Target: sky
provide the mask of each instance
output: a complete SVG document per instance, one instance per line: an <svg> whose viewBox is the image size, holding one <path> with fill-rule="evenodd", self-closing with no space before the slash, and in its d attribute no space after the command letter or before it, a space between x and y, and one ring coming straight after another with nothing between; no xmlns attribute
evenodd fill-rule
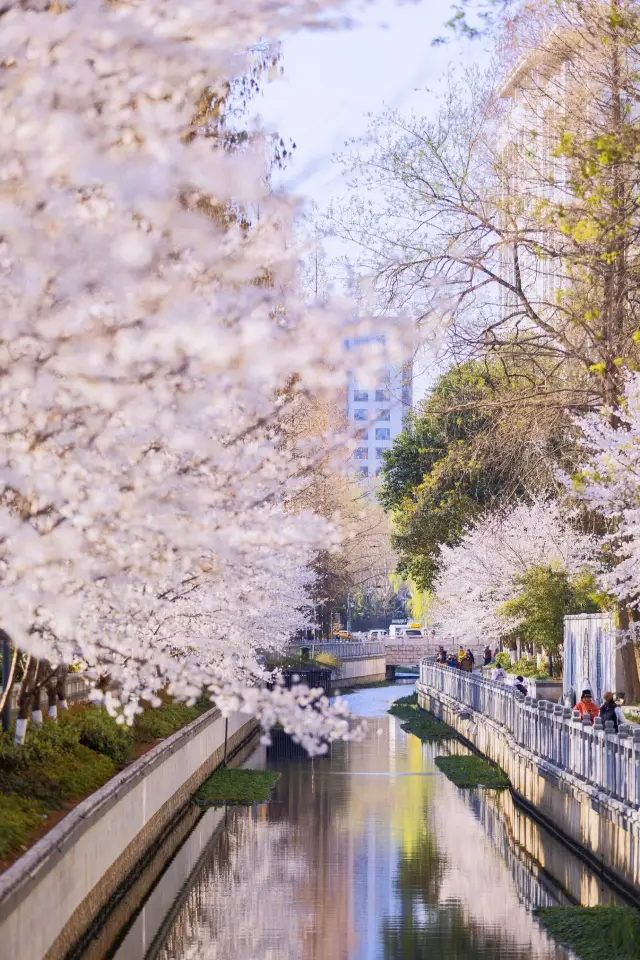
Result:
<svg viewBox="0 0 640 960"><path fill-rule="evenodd" d="M451 12L451 0L427 0L399 3L394 0L375 0L364 7L360 1L345 8L356 22L351 29L301 32L282 39L282 75L266 86L256 105L262 125L296 142L296 149L286 170L275 179L290 192L313 201L322 209L344 192L345 187L339 168L331 159L343 149L346 139L364 134L368 123L367 114L379 112L385 105L400 109L420 109L426 114L435 107L433 93L449 64L488 60L484 42L463 40L433 47L433 39L446 33L445 23ZM433 377L427 359L415 373L414 399L421 398Z"/></svg>

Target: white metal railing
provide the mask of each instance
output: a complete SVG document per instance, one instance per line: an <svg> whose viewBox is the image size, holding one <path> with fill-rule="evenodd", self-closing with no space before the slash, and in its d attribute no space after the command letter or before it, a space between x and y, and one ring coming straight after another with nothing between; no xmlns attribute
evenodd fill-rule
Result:
<svg viewBox="0 0 640 960"><path fill-rule="evenodd" d="M384 641L366 641L360 642L344 641L322 642L302 641L288 647L288 651L297 655L302 648L309 649L311 657L321 653L331 654L342 660L370 656L382 656L386 653Z"/></svg>
<svg viewBox="0 0 640 960"><path fill-rule="evenodd" d="M594 725L582 720L577 712L558 704L521 696L511 688L497 682L424 660L420 666L420 683L489 718L507 730L518 744L546 761L588 783L607 795L635 807L640 807L640 727L632 729L630 725L621 725L618 734L613 732L613 725L605 731L600 719L596 718Z"/></svg>

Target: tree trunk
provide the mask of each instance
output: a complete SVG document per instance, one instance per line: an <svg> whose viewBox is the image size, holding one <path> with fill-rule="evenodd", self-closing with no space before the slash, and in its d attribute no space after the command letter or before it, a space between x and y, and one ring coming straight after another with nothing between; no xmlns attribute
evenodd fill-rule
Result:
<svg viewBox="0 0 640 960"><path fill-rule="evenodd" d="M49 662L41 659L38 663L34 685L32 709L32 721L36 727L41 727L43 723L43 715L41 707L41 697L42 689L46 686L53 675L53 671Z"/></svg>
<svg viewBox="0 0 640 960"><path fill-rule="evenodd" d="M11 725L11 696L15 678L19 656L18 650L12 646L10 638L6 631L0 629L0 638L2 642L3 659L2 666L2 691L0 695L0 715L2 719L2 730L7 733Z"/></svg>
<svg viewBox="0 0 640 960"><path fill-rule="evenodd" d="M65 665L59 665L47 680L46 686L48 705L48 715L50 719L57 720L58 712L58 706L62 710L69 708L66 699L66 680L68 669Z"/></svg>
<svg viewBox="0 0 640 960"><path fill-rule="evenodd" d="M33 657L29 657L26 665L18 696L18 710L14 740L14 745L20 745L24 744L27 730L29 714L31 710L34 698L36 674L37 673L38 663Z"/></svg>
<svg viewBox="0 0 640 960"><path fill-rule="evenodd" d="M621 654L623 670L624 694L626 702L632 702L640 699L640 679L636 654L636 641L632 638L623 642L621 649ZM620 603L618 609L618 627L620 631L628 631L631 623L629 608L625 603Z"/></svg>

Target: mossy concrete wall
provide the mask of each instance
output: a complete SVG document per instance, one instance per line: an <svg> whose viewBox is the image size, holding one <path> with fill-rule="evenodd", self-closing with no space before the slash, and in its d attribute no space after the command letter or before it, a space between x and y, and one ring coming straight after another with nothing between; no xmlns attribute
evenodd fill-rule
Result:
<svg viewBox="0 0 640 960"><path fill-rule="evenodd" d="M0 876L0 940L2 955L17 960L58 960L65 957L70 948L88 930L139 861L153 847L202 782L224 760L225 722L219 711L212 709L135 761L81 803ZM229 717L227 752L233 751L256 730L256 720L242 714Z"/></svg>
<svg viewBox="0 0 640 960"><path fill-rule="evenodd" d="M476 712L422 682L417 687L419 704L452 727L480 753L500 766L509 778L515 798L524 804L550 828L571 844L612 882L640 904L640 811L622 803L568 772L540 758L516 742L505 729L486 716Z"/></svg>

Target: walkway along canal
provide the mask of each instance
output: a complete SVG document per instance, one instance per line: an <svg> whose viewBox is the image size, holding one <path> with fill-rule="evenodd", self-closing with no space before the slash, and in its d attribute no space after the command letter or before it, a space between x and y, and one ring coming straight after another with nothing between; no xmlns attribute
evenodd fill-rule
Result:
<svg viewBox="0 0 640 960"><path fill-rule="evenodd" d="M417 689L419 704L449 724L475 748L505 771L516 797L562 835L566 843L572 843L636 904L640 904L640 729L620 725L619 733L603 730L601 719L582 721L578 712L549 702L520 697L512 688L453 669L422 661Z"/></svg>
<svg viewBox="0 0 640 960"><path fill-rule="evenodd" d="M575 903L587 905L617 903L616 895L561 843L514 806L508 791L459 790L437 771L433 758L444 753L468 751L461 743L425 744L400 729L400 722L386 713L391 702L412 688L404 685L358 691L348 698L354 712L366 718L366 740L334 747L330 757L311 760L278 759L259 746L246 764L253 767L268 765L282 772L272 803L248 808L209 809L199 817L153 887L138 914L120 932L117 945L107 953L90 947L80 956L138 960L464 960L570 960L573 955L550 939L531 913L536 906Z"/></svg>

